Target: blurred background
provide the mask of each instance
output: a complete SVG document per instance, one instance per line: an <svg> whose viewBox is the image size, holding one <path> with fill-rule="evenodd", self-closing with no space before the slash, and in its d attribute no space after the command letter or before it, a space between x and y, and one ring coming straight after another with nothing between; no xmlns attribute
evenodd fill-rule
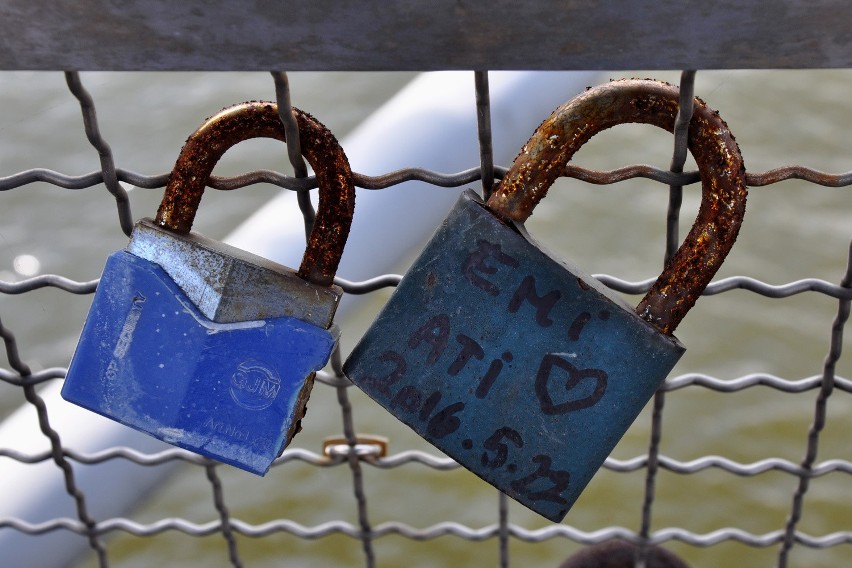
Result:
<svg viewBox="0 0 852 568"><path fill-rule="evenodd" d="M796 164L832 173L849 172L852 72L826 71L702 71L697 74L695 94L721 113L740 145L749 173ZM792 381L821 374L838 301L813 291L778 300L737 290L702 298L676 332L688 350L669 379L697 372L728 381L759 372ZM80 75L95 102L102 136L109 142L117 167L148 175L167 173L186 137L209 115L234 102L276 98L272 78L266 73L91 73ZM562 178L526 225L546 247L591 272L636 281L657 276L663 258L668 187L649 180L630 180L606 187ZM751 189L740 239L716 279L740 274L776 285L813 277L837 284L845 271L850 240L849 191L793 180ZM128 243L118 225L114 201L102 184L79 191L35 183L0 193L0 280L14 282L45 273L82 281L97 279L107 255ZM694 386L667 395L661 453L682 462L713 454L746 464L773 457L799 462L804 456L817 390L786 394L762 385L726 394ZM61 72L2 72L0 82L0 177L39 167L77 176L101 169L97 154L85 138L78 101L69 93ZM799 478L776 470L745 478L713 468L689 475L659 472L651 532L677 527L703 535L731 526L758 535L783 529ZM281 517L309 527L339 519L358 525L350 471L345 465L326 469L292 460L262 478L225 466L217 467L232 516L257 526ZM479 529L497 523L497 492L465 470L437 471L416 463L389 470L363 465L371 524L397 521L421 528L450 520ZM67 366L92 297L45 288L20 295L0 294L0 318L15 335L22 359L35 370ZM328 73L290 73L292 104L315 115L342 140L416 75L409 73ZM117 529L106 538L111 565L130 568L157 565L227 566L227 547L218 531L199 538L172 529L140 538ZM639 530L646 471L620 473L601 469L563 523L588 533L611 526ZM361 541L340 534L306 541L283 531L259 538L236 538L246 567L362 565ZM490 566L499 564L496 538L473 542L452 535L418 541L391 534L374 540L377 566ZM125 516L142 525L177 516L201 524L218 519L203 468L183 463ZM639 162L668 170L673 142L670 134L650 126L624 125L598 135L575 156L574 164L603 171ZM812 480L799 530L814 537L852 529L849 474L837 471ZM194 229L214 238L223 238L282 189L256 184L233 192L207 191ZM779 546L752 547L731 539L704 548L674 540L664 543L695 566L774 566ZM412 448L440 455L359 391L348 388L357 431L388 436L391 454ZM321 452L323 437L341 433L341 418L334 388L317 384L303 430L291 447ZM266 168L291 174L283 144L269 140L251 140L229 151L215 170L222 176ZM836 389L828 404L828 424L820 440L818 461L850 459L848 435L852 422L850 394ZM580 544L557 536L537 543L509 541L513 565L555 566ZM385 289L365 297L339 320L344 357L392 291ZM816 567L845 566L850 553L848 535L844 544L820 550L796 546L790 565ZM647 453L651 410L646 408L612 455L625 460ZM163 191L128 187L134 219L154 215ZM700 200L698 184L685 187L680 233L689 228ZM7 416L25 402L19 389L0 382L0 415ZM509 522L531 529L547 527L547 521L511 502ZM634 70L600 73L598 80L635 76L679 82L680 73ZM499 115L492 118L494 143L519 149L533 130L507 141ZM388 272L403 273L418 251L414 248ZM416 191L435 194L456 190L419 183ZM72 563L79 568L97 565L90 551ZM849 377L849 360L841 358L836 374ZM474 111L473 73L467 105Z"/></svg>

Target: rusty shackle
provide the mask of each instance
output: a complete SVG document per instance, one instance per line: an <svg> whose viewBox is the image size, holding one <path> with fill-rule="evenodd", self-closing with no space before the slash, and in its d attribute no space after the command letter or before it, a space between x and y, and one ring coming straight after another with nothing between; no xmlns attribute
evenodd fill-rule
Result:
<svg viewBox="0 0 852 568"><path fill-rule="evenodd" d="M671 334L717 272L736 239L744 215L747 193L743 160L734 138L718 113L696 97L688 135L688 147L698 165L702 186L702 199L695 223L681 246L636 309L636 313L664 333ZM673 132L679 104L679 88L659 81L629 79L616 81L590 89L561 106L542 123L524 147L487 202L487 206L500 218L523 223L553 183L562 173L575 152L595 134L616 125L626 123L648 123Z"/></svg>
<svg viewBox="0 0 852 568"><path fill-rule="evenodd" d="M154 222L165 229L182 234L189 233L205 187L216 163L229 148L242 141L259 137L267 137L286 142L284 127L279 117L277 105L272 102L254 101L235 105L224 109L204 122L186 141L172 171ZM319 204L316 219L298 273L300 277L315 284L325 286L332 284L349 233L355 205L355 192L351 169L347 158L338 142L328 129L309 114L294 108L303 155L315 172L319 188Z"/></svg>

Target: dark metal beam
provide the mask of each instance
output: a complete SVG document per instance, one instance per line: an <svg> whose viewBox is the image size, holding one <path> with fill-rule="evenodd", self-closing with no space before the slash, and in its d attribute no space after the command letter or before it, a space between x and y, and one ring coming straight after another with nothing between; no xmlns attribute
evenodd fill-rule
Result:
<svg viewBox="0 0 852 568"><path fill-rule="evenodd" d="M0 6L0 69L103 70L425 70L456 69L671 69L843 67L852 66L852 2L845 0L721 0L697 2L685 0L359 0L75 0L4 0Z"/></svg>

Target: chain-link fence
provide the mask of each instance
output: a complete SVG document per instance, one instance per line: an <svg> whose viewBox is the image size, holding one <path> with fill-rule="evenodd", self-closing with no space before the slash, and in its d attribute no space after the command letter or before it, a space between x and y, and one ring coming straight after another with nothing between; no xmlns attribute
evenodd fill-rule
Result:
<svg viewBox="0 0 852 568"><path fill-rule="evenodd" d="M545 524L407 433L391 419L369 422L378 438L359 429L360 416L379 412L342 374L340 351L318 378L305 431L278 460L267 479L253 479L179 449L146 452L123 446L90 453L65 444L38 388L63 379L65 367L35 368L27 363L29 346L15 340L17 327L49 327L58 313L43 309L44 295L90 295L98 283L51 274L27 277L26 267L0 281L4 307L16 304L14 324L1 314L7 364L0 371L4 396L36 409L38 431L49 441L49 450L36 452L0 447L3 462L49 465L62 480L75 514L39 520L0 517L0 531L33 538L63 532L85 541L90 550L82 565L143 565L156 548L185 565L203 548L205 565L399 565L406 557L412 565L557 565L560 559L581 546L616 539L674 549L695 565L841 565L852 542L846 494L852 471L845 431L852 383L838 375L852 284L846 258L836 258L825 278L798 274L799 255L817 254L808 246L819 246L818 224L836 222L842 234L848 226L840 198L821 208L837 215L809 222L809 211L776 211L756 222L760 230L817 232L797 249L755 252L754 257L780 266L771 274L792 275L779 283L724 273L708 287L681 339L699 355L668 380L589 488L588 494L562 524ZM86 136L100 159L100 170L76 176L39 167L0 174L0 200L37 186L47 203L61 189L107 188L119 214L102 222L116 224L128 235L137 212L131 213L126 186L155 190L163 187L169 174L147 175L121 168L97 119L96 106L78 73L66 73L67 88L80 104ZM602 283L630 297L648 290L657 266L679 243L682 194L699 184L698 172L688 170L685 128L676 128L669 170L643 165L598 171L571 163L564 176L599 185L629 185L641 177L668 187L668 207L652 204L667 219L662 254L656 261L643 258L636 271L646 275L636 282L604 274ZM375 176L354 173L356 187L385 191L413 178L436 187L457 188L479 182L485 192L507 169L493 162L488 73L476 72L469 78L475 87L480 162L457 174L410 168ZM77 484L78 472L120 461L135 464L143 475L180 463L138 509L124 516L101 518L90 509L92 490ZM784 180L804 180L794 188L819 202L811 188L844 188L852 183L852 173L830 174L804 165L746 172L751 194L746 227L753 211L792 194ZM262 183L298 191L306 224L314 216L307 194L316 184L290 143L293 176L266 170L211 180L212 188L226 190ZM354 282L338 279L348 295L366 295L379 305L400 277L378 274L371 280ZM342 428L321 433L333 439L313 448L311 413L334 414ZM291 116L287 75L273 72L274 93L284 120ZM695 71L681 74L682 105L697 94L713 106L712 93L695 92ZM746 342L731 322L757 320ZM825 351L823 361L815 360L799 329ZM541 214L542 226L565 223L566 213ZM38 211L26 211L7 200L6 210L38 221ZM350 348L360 330L342 325L341 333ZM737 247L747 247L755 233L745 230ZM747 168L754 149L740 140ZM242 499L249 484L265 496ZM612 201L587 214L610 213ZM252 500L266 501L263 513L252 507ZM2 499L10 498L17 488L5 486ZM758 351L739 353L741 341ZM845 153L845 141L837 140L836 153ZM202 506L197 496L205 491L210 496ZM606 232L617 233L618 217ZM602 256L604 248L586 254ZM17 144L4 138L4 148Z"/></svg>

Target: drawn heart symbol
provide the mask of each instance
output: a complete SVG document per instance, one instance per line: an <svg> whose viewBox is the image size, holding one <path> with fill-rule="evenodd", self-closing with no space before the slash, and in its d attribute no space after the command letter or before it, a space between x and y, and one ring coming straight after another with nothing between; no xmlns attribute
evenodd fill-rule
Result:
<svg viewBox="0 0 852 568"><path fill-rule="evenodd" d="M536 377L535 390L544 414L549 415L557 415L590 407L596 404L603 396L606 390L608 377L607 373L599 369L580 369L558 355L553 353L549 353L544 356ZM578 399L570 399L555 405L550 394L549 383L554 366L567 372L568 379L565 383L565 388L570 398L571 392L586 380L595 380L594 390L591 395Z"/></svg>

